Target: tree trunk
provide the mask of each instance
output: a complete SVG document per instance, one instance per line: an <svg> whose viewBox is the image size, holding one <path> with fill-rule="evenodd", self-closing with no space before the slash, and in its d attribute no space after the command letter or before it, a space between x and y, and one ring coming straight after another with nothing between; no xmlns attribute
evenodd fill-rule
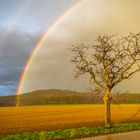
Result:
<svg viewBox="0 0 140 140"><path fill-rule="evenodd" d="M106 90L105 93L104 97L105 111L105 127L107 128L111 128L111 110L110 106L111 100L109 96L109 90Z"/></svg>

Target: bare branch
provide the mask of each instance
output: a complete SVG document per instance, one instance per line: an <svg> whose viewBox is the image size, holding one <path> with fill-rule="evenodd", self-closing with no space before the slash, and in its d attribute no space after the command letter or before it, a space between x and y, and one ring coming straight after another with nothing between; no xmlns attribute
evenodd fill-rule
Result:
<svg viewBox="0 0 140 140"><path fill-rule="evenodd" d="M104 90L108 89L111 92L112 88L125 79L131 78L133 74L139 71L140 71L140 33L136 34L130 33L129 35L124 37L110 36L103 35L98 37L95 44L91 46L90 46L83 44L75 46L71 49L74 55L71 61L75 66L75 77L77 78L82 75L87 74L89 75L90 81Z"/></svg>

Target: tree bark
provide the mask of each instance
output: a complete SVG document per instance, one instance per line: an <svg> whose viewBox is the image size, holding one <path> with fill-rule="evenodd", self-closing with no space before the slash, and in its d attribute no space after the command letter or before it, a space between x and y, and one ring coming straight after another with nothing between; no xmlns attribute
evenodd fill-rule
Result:
<svg viewBox="0 0 140 140"><path fill-rule="evenodd" d="M109 96L109 90L106 90L104 97L105 111L105 127L107 128L111 128L111 110L110 106L111 102L111 98Z"/></svg>

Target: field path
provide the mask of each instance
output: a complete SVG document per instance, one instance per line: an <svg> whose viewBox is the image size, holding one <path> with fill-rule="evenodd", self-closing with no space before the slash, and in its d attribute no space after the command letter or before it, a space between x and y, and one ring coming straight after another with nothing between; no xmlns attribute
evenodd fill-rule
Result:
<svg viewBox="0 0 140 140"><path fill-rule="evenodd" d="M140 140L140 131L134 131L132 132L128 132L116 134L111 134L103 136L99 136L95 137L91 138L93 137L81 139L79 140Z"/></svg>
<svg viewBox="0 0 140 140"><path fill-rule="evenodd" d="M48 130L61 129L69 128L84 127L89 127L100 126L104 124L104 105L47 105L45 106L36 106L14 107L0 107L0 135L17 134L15 133L28 132L39 131L44 130L44 131ZM112 119L113 123L121 123L136 122L140 121L140 104L130 105L132 104L128 105L113 105L111 106L112 112Z"/></svg>

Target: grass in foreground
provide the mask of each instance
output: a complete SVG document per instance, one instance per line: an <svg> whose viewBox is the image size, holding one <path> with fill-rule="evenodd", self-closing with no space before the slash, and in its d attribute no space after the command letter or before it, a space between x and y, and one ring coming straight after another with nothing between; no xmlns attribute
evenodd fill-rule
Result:
<svg viewBox="0 0 140 140"><path fill-rule="evenodd" d="M102 127L92 128L85 127L81 128L77 128L61 130L57 130L45 132L41 131L43 132L24 133L20 134L12 135L5 137L0 137L0 140L32 140L65 140L77 138L81 138L93 136L109 134L116 133L125 132L129 131L140 130L140 123L132 123L128 124L119 124L115 125L110 129L106 129Z"/></svg>

